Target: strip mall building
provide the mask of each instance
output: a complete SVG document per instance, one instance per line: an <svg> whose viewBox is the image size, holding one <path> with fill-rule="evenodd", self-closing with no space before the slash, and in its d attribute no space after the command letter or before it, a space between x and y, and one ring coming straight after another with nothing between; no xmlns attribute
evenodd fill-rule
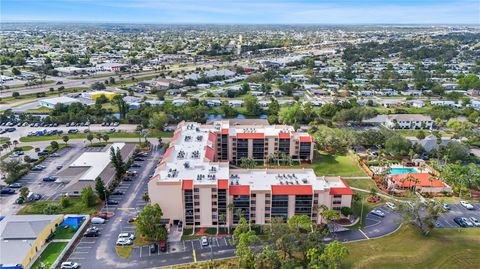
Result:
<svg viewBox="0 0 480 269"><path fill-rule="evenodd" d="M264 161L271 156L289 155L292 159L307 162L313 159L314 140L310 134L297 132L290 126L241 124L232 124L232 121L225 120L203 125L197 123L183 122L178 125L171 142L148 185L148 191L151 202L159 204L166 218L173 222L181 221L187 225L210 227L225 223L236 224L241 216L255 224L267 224L274 218L280 217L286 219L294 215L304 214L311 216L313 222L320 223L321 219L320 214L322 204L331 209L339 210L343 207L350 207L353 193L340 177L317 177L312 169L237 169L229 167L245 156L258 161Z"/></svg>

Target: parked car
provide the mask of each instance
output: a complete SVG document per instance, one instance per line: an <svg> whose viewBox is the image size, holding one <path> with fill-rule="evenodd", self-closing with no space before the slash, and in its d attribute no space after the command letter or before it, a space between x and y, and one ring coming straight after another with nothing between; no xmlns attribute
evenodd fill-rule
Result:
<svg viewBox="0 0 480 269"><path fill-rule="evenodd" d="M108 205L118 205L118 202L114 200L107 200L106 203Z"/></svg>
<svg viewBox="0 0 480 269"><path fill-rule="evenodd" d="M52 176L46 176L48 177L44 177L43 180L45 182L55 182L53 181L57 180L58 177Z"/></svg>
<svg viewBox="0 0 480 269"><path fill-rule="evenodd" d="M119 190L115 190L110 194L113 195L122 195L125 193Z"/></svg>
<svg viewBox="0 0 480 269"><path fill-rule="evenodd" d="M167 242L162 240L162 242L161 240L159 244L160 250L160 251L165 252L167 251Z"/></svg>
<svg viewBox="0 0 480 269"><path fill-rule="evenodd" d="M119 240L121 238L131 239L129 240L134 240L135 238L135 234L133 233L120 233L118 236Z"/></svg>
<svg viewBox="0 0 480 269"><path fill-rule="evenodd" d="M100 217L94 217L91 219L91 223L94 224L103 224L105 223L105 219Z"/></svg>
<svg viewBox="0 0 480 269"><path fill-rule="evenodd" d="M201 239L201 245L204 246L204 247L209 245L209 242L207 237L206 236L202 236Z"/></svg>
<svg viewBox="0 0 480 269"><path fill-rule="evenodd" d="M63 262L61 265L61 269L76 269L80 267L80 265L78 263L74 262L66 261L68 262Z"/></svg>
<svg viewBox="0 0 480 269"><path fill-rule="evenodd" d="M37 165L33 167L32 170L33 171L41 171L45 169L46 167L42 165Z"/></svg>
<svg viewBox="0 0 480 269"><path fill-rule="evenodd" d="M375 209L371 211L371 214L381 217L384 217L385 215L386 214L382 211L378 209Z"/></svg>
<svg viewBox="0 0 480 269"><path fill-rule="evenodd" d="M88 228L84 234L85 237L98 237L99 235L99 229L95 227L90 227L92 228Z"/></svg>
<svg viewBox="0 0 480 269"><path fill-rule="evenodd" d="M458 217L454 218L454 221L460 226L464 228L470 227L474 227L474 224L468 219L464 217Z"/></svg>
<svg viewBox="0 0 480 269"><path fill-rule="evenodd" d="M137 163L134 163L130 166L133 168L140 168L141 166L141 165Z"/></svg>
<svg viewBox="0 0 480 269"><path fill-rule="evenodd" d="M27 200L28 202L40 200L42 197L42 195L40 194L35 193L31 192L29 192L29 194L27 196Z"/></svg>
<svg viewBox="0 0 480 269"><path fill-rule="evenodd" d="M145 161L143 158L139 157L135 157L134 160L135 161Z"/></svg>
<svg viewBox="0 0 480 269"><path fill-rule="evenodd" d="M133 243L132 240L131 240L127 238L118 238L117 242L116 240L116 245L120 246L131 245Z"/></svg>
<svg viewBox="0 0 480 269"><path fill-rule="evenodd" d="M3 188L0 190L0 194L5 194L9 195L11 194L15 194L15 190L11 188L5 187L7 188Z"/></svg>
<svg viewBox="0 0 480 269"><path fill-rule="evenodd" d="M473 205L466 201L460 201L460 204L465 208L469 210L474 210L474 209Z"/></svg>
<svg viewBox="0 0 480 269"><path fill-rule="evenodd" d="M386 205L387 207L393 210L397 210L395 209L397 208L395 204L391 202L387 202Z"/></svg>
<svg viewBox="0 0 480 269"><path fill-rule="evenodd" d="M21 188L23 185L20 183L13 183L7 186L10 188Z"/></svg>
<svg viewBox="0 0 480 269"><path fill-rule="evenodd" d="M158 244L156 243L154 243L149 246L150 253L157 253L158 249Z"/></svg>
<svg viewBox="0 0 480 269"><path fill-rule="evenodd" d="M480 227L480 221L475 217L470 217L470 219L469 219L475 227Z"/></svg>
<svg viewBox="0 0 480 269"><path fill-rule="evenodd" d="M442 208L443 206L443 209L447 211L451 209L449 205L447 203L443 203Z"/></svg>

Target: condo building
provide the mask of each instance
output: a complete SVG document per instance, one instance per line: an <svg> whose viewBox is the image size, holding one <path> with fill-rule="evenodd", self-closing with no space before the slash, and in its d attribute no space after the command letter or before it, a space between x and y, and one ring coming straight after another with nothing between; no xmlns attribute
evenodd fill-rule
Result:
<svg viewBox="0 0 480 269"><path fill-rule="evenodd" d="M313 222L321 223L320 212L323 204L330 209L339 210L343 207L350 207L353 193L340 177L317 177L312 169L243 169L231 168L239 158L246 157L264 161L268 155L282 152L299 161L311 161L313 157L313 138L307 133L297 133L289 126L257 125L253 126L243 125L230 125L231 121L219 121L212 124L202 125L198 123L184 122L179 124L169 145L153 176L148 183L148 192L151 202L159 204L166 218L172 223L181 221L186 225L192 225L204 227L213 227L219 224L236 224L242 216L253 224L268 224L274 218L287 219L292 216L302 214L310 216ZM280 147L280 140L285 140ZM243 146L239 147L239 140Z"/></svg>

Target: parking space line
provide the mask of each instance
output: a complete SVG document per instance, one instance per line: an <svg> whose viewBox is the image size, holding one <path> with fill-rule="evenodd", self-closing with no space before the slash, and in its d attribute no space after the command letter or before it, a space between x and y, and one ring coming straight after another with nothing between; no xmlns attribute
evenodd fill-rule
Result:
<svg viewBox="0 0 480 269"><path fill-rule="evenodd" d="M183 245L183 248L185 252L186 250L185 241L182 241Z"/></svg>
<svg viewBox="0 0 480 269"><path fill-rule="evenodd" d="M228 246L229 245L227 241L226 237L224 238L226 246Z"/></svg>
<svg viewBox="0 0 480 269"><path fill-rule="evenodd" d="M359 229L359 230L367 239L371 239L366 235L367 234L363 232L362 229Z"/></svg>

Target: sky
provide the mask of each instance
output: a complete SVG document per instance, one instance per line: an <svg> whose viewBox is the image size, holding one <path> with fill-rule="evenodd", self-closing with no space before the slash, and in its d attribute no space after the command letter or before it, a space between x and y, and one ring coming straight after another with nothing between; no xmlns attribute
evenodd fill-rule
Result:
<svg viewBox="0 0 480 269"><path fill-rule="evenodd" d="M204 23L227 24L476 24L480 24L480 0L0 0L0 22L20 21L71 22L114 22L137 23Z"/></svg>

